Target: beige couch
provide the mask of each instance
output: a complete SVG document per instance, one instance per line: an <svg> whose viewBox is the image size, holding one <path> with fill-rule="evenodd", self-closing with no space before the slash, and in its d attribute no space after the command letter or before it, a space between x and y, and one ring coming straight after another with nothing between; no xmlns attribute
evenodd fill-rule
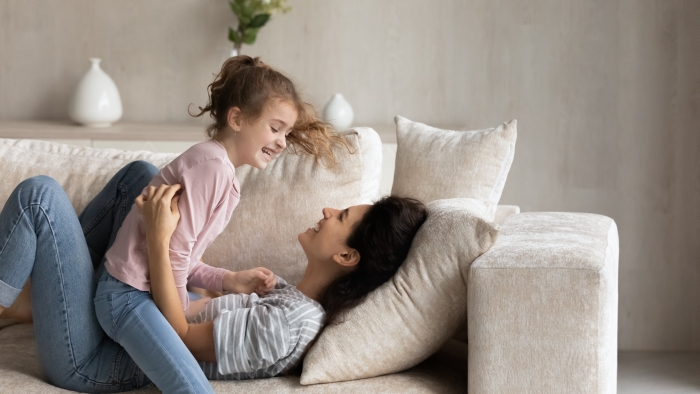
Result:
<svg viewBox="0 0 700 394"><path fill-rule="evenodd" d="M236 382L211 382L216 392L277 393L374 393L378 392L425 393L614 393L616 389L616 364L618 235L615 222L600 215L568 213L520 213L516 206L499 206L495 219L502 224L496 244L462 272L468 294L468 303L463 306L468 314L467 332L455 333L459 339L449 340L439 351L411 368L386 375L357 380L302 386L298 376ZM264 171L241 169L238 174L241 181L242 199L228 228L205 254L205 261L213 265L242 269L267 262L271 269L294 283L300 278L304 264L303 252L296 244L296 234L318 220L322 206L342 207L370 201L377 197L381 164L381 143L373 129L361 128L346 133L356 149L356 154L341 154L341 165L333 170L325 170L306 158L285 154ZM78 212L121 166L133 160L144 159L162 167L174 155L81 148L36 141L0 140L0 164L3 168L0 203L4 203L12 189L21 179L38 174L51 175L64 186ZM0 393L57 393L66 391L47 384L40 368L31 325L2 322L0 328ZM273 214L275 226L259 227L261 213ZM265 239L274 235L281 242L279 248L266 248ZM242 237L243 229L256 226L260 228ZM156 388L145 388L143 392L157 392Z"/></svg>

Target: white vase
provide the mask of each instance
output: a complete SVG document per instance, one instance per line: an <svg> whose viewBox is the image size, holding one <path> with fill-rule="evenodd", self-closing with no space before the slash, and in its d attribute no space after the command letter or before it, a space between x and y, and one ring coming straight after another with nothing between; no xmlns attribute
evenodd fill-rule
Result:
<svg viewBox="0 0 700 394"><path fill-rule="evenodd" d="M340 131L347 129L352 123L354 116L354 111L342 94L336 93L331 98L324 108L323 117L325 121L332 124L334 128Z"/></svg>
<svg viewBox="0 0 700 394"><path fill-rule="evenodd" d="M81 124L92 127L108 127L114 122L118 121L122 115L122 105L119 92L114 82L99 66L101 59L95 58L89 58L92 63L90 70L81 78L78 84L72 101L69 108L69 115L72 120Z"/></svg>

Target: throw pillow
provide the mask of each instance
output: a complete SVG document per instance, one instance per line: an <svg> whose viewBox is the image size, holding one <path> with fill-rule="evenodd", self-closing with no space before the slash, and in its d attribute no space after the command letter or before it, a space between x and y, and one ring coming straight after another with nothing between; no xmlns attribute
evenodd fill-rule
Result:
<svg viewBox="0 0 700 394"><path fill-rule="evenodd" d="M467 311L467 273L472 262L491 247L497 237L499 227L489 220L489 207L482 201L464 198L434 201L428 204L428 218L416 235L406 260L393 278L368 295L362 303L348 312L344 322L326 327L305 357L301 379L303 385L361 379L401 371L416 365L431 355L446 343L465 319Z"/></svg>
<svg viewBox="0 0 700 394"><path fill-rule="evenodd" d="M489 204L490 220L494 220L496 207L500 199L513 158L517 133L517 121L513 120L491 129L472 131L457 131L443 130L396 116L397 146L395 171L392 193L417 198L425 203L438 199L455 198L476 198Z"/></svg>

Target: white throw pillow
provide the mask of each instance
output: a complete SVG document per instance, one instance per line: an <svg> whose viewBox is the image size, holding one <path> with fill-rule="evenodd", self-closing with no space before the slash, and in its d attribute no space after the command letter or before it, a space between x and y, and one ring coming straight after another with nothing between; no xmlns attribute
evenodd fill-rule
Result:
<svg viewBox="0 0 700 394"><path fill-rule="evenodd" d="M394 277L367 296L363 302L348 312L343 323L327 326L305 357L301 379L303 385L361 379L401 371L416 365L431 355L446 343L467 317L467 273L472 262L491 247L497 238L498 226L490 221L489 207L482 201L465 198L435 201L428 204L428 217L414 239L407 258Z"/></svg>
<svg viewBox="0 0 700 394"><path fill-rule="evenodd" d="M340 146L335 151L339 164L333 169L328 169L315 162L312 157L285 153L273 161L262 171L246 166L236 169L241 188L241 201L234 211L229 225L207 250L203 259L208 264L234 270L265 266L291 283L297 283L303 274L307 259L297 241L297 235L322 217L321 208L326 207L344 208L348 206L372 202L378 193L382 155L381 142L376 132L370 128L358 128L343 132L351 146L352 154ZM178 154L162 154L143 151L125 151L71 146L41 141L0 139L0 166L3 170L0 185L0 207L20 181L35 175L47 175L55 179L64 187L76 211L80 212L118 170L128 163L137 160L145 160L161 168L174 159Z"/></svg>
<svg viewBox="0 0 700 394"><path fill-rule="evenodd" d="M443 130L396 116L397 148L395 169L392 193L416 198L426 203L437 199L458 198L475 198L489 204L490 220L494 220L494 216L513 160L517 133L517 121L513 120L491 129L472 131L457 131Z"/></svg>

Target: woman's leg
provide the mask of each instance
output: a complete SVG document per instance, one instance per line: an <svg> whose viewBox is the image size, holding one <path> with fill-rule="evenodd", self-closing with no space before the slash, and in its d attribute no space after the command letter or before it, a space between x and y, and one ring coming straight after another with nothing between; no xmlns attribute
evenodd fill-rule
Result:
<svg viewBox="0 0 700 394"><path fill-rule="evenodd" d="M32 303L37 346L41 363L50 382L60 387L81 391L103 392L124 390L144 385L147 381L134 365L121 359L130 361L121 348L105 336L95 316L92 298L95 285L94 272L90 255L79 221L68 198L60 185L51 178L40 176L23 181L13 192L0 213L0 306L10 306L31 273Z"/></svg>
<svg viewBox="0 0 700 394"><path fill-rule="evenodd" d="M105 253L112 244L123 221L133 204L134 200L143 190L158 171L157 167L145 161L135 161L127 165L115 174L107 184L87 206L80 215L79 219L95 270L99 270ZM12 319L24 322L32 322L30 285L28 281L12 306L3 313L0 305L0 318Z"/></svg>
<svg viewBox="0 0 700 394"><path fill-rule="evenodd" d="M135 161L127 165L118 172L114 176L96 197L90 202L79 216L80 222L98 279L101 274L101 265L106 252L115 240L118 230L134 203L135 198L141 193L158 171L157 167L145 161Z"/></svg>

